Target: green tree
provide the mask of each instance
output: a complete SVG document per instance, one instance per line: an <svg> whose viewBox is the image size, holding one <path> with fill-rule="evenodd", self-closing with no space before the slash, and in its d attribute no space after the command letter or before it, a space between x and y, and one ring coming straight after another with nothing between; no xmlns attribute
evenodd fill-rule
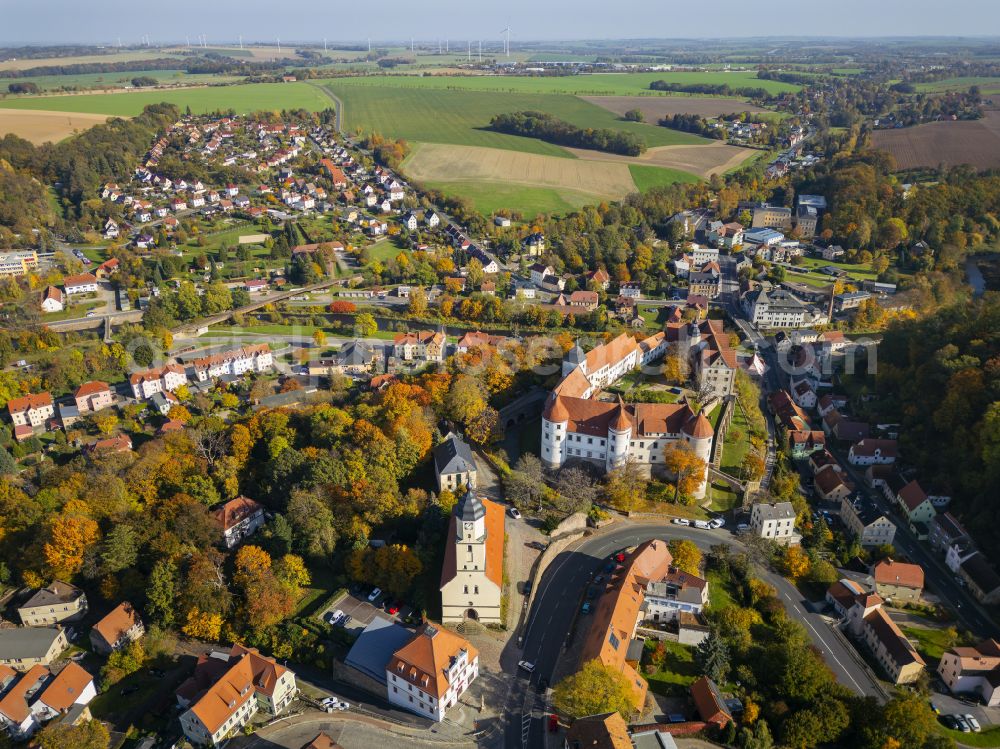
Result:
<svg viewBox="0 0 1000 749"><path fill-rule="evenodd" d="M376 320L370 313L362 312L357 315L355 319L355 336L363 338L370 338L377 332L378 328Z"/></svg>
<svg viewBox="0 0 1000 749"><path fill-rule="evenodd" d="M2 446L0 446L0 475L9 475L15 473L17 469L17 466L16 462L8 450Z"/></svg>
<svg viewBox="0 0 1000 749"><path fill-rule="evenodd" d="M713 630L708 637L697 646L694 656L695 661L698 665L700 671L716 682L723 682L727 677L730 666L730 660L729 649L724 640Z"/></svg>
<svg viewBox="0 0 1000 749"><path fill-rule="evenodd" d="M139 533L130 525L126 524L116 524L103 539L101 551L101 563L102 571L106 573L116 573L134 566L138 557L140 545Z"/></svg>
<svg viewBox="0 0 1000 749"><path fill-rule="evenodd" d="M739 740L738 746L742 749L773 749L774 743L769 726L765 720L758 720L756 724L751 728L746 727L742 729Z"/></svg>
<svg viewBox="0 0 1000 749"><path fill-rule="evenodd" d="M558 710L574 718L610 712L618 712L628 720L638 707L630 682L623 674L602 664L599 660L595 659L584 664L579 671L565 678L553 688L553 703Z"/></svg>
<svg viewBox="0 0 1000 749"><path fill-rule="evenodd" d="M147 605L146 610L152 619L165 627L171 627L175 620L175 605L177 578L177 568L170 560L160 560L154 565L150 575L147 590Z"/></svg>

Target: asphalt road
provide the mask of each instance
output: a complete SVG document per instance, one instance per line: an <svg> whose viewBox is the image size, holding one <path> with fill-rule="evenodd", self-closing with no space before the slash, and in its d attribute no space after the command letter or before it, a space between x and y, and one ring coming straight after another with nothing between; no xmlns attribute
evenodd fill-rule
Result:
<svg viewBox="0 0 1000 749"><path fill-rule="evenodd" d="M633 546L652 538L692 540L704 551L718 543L728 543L738 548L742 546L729 531L721 530L709 531L671 524L629 524L604 534L585 539L572 545L551 563L538 583L538 594L528 620L522 658L535 664L535 669L529 678L520 670L508 706L504 745L511 749L544 746L543 701L537 691L538 681L543 678L550 683L558 660L562 656L585 588L593 575L602 568L611 553L621 548ZM765 570L757 570L760 577L776 588L791 618L801 623L839 681L856 693L882 698L882 692L845 644L833 635L824 617L806 610L802 597L792 585L778 575ZM583 621L574 638L584 636L588 621Z"/></svg>

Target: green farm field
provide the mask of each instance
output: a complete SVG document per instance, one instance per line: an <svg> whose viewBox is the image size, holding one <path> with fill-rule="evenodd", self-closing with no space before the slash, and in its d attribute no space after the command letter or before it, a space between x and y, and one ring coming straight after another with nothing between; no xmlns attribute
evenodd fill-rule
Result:
<svg viewBox="0 0 1000 749"><path fill-rule="evenodd" d="M263 110L274 110L298 108L314 111L319 111L333 106L331 100L316 87L300 83L267 83L212 87L118 93L31 97L19 97L0 101L0 108L27 109L49 111L104 114L116 116L136 116L146 105L164 102L174 103L183 108L190 105L192 112L199 113L231 109L241 113Z"/></svg>
<svg viewBox="0 0 1000 749"><path fill-rule="evenodd" d="M133 78L141 76L152 77L162 84L203 85L238 80L237 77L208 74L188 74L182 70L138 70L109 73L93 73L66 75L27 76L15 79L0 79L0 93L6 92L10 83L33 82L43 91L56 90L66 88L90 89L97 88L118 88L128 85Z"/></svg>
<svg viewBox="0 0 1000 749"><path fill-rule="evenodd" d="M916 91L923 93L934 93L950 91L964 91L973 86L978 86L984 94L993 94L1000 93L1000 77L971 76L950 78L924 83L915 84Z"/></svg>
<svg viewBox="0 0 1000 749"><path fill-rule="evenodd" d="M497 133L486 129L493 115L522 110L544 111L580 127L613 129L636 133L651 147L671 145L706 144L708 140L689 134L649 124L625 122L609 111L574 96L554 94L506 93L502 96L486 91L392 86L372 83L370 78L352 78L327 81L321 84L344 102L344 126L347 131L362 130L413 141L503 148L547 155L568 155L563 148L540 140ZM424 81L428 78L414 78L413 81Z"/></svg>
<svg viewBox="0 0 1000 749"><path fill-rule="evenodd" d="M576 191L566 188L551 188L522 185L458 181L432 182L425 183L428 187L448 193L462 196L470 200L478 212L487 216L500 209L512 209L520 212L525 216L533 216L541 214L562 214L569 213L596 202L593 194Z"/></svg>
<svg viewBox="0 0 1000 749"><path fill-rule="evenodd" d="M727 84L732 88L747 87L763 88L771 93L794 92L802 87L782 82L758 79L755 72L707 72L604 73L557 77L489 76L375 76L336 80L338 86L351 86L366 87L375 86L399 88L467 90L518 93L589 95L635 95L645 93L651 95L670 95L649 90L650 83L660 80L684 84Z"/></svg>
<svg viewBox="0 0 1000 749"><path fill-rule="evenodd" d="M678 183L692 183L700 181L697 176L680 170L636 164L630 164L628 168L638 190L644 193L653 188Z"/></svg>

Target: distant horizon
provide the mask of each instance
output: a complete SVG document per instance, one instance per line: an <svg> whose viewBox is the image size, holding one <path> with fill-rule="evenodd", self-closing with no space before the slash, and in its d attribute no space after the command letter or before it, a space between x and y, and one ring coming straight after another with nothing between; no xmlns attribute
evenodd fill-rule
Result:
<svg viewBox="0 0 1000 749"><path fill-rule="evenodd" d="M985 0L879 0L847 0L792 9L782 0L759 0L749 13L743 0L715 0L708 15L676 0L619 0L612 9L597 0L510 0L504 5L473 6L463 0L438 0L424 4L394 0L384 0L376 16L366 7L336 4L325 0L301 0L290 14L263 0L244 0L236 12L231 5L178 0L154 10L138 8L129 0L34 0L5 7L2 43L6 45L85 44L114 45L119 37L130 46L146 34L156 43L182 44L186 37L205 35L212 40L236 40L239 35L265 44L277 36L289 44L335 39L340 43L361 43L416 39L497 40L509 24L513 43L574 41L794 39L889 39L893 38L990 39L997 35L979 36L984 28L1000 29L1000 4Z"/></svg>
<svg viewBox="0 0 1000 749"><path fill-rule="evenodd" d="M995 41L1000 45L1000 34L981 34L831 35L788 34L780 35L649 37L624 36L620 37L546 37L511 39L511 52L516 51L516 45L616 43L621 44L635 43L720 42L732 43L761 41L776 42L817 41L852 42L903 41ZM280 38L281 46L323 46L325 42L332 49L366 46L370 40L371 46L409 47L411 38L309 38ZM95 40L71 39L22 41L0 38L0 45L12 48L79 46L106 48L118 48L118 40ZM141 41L121 39L121 48L160 48L188 46L188 37L151 39L148 45ZM415 37L411 40L421 48L448 41L456 43L478 42L480 37L443 36L422 38ZM206 39L206 46L240 47L240 36L232 38L220 37ZM242 46L276 46L278 39L251 38L243 35ZM481 37L484 43L503 44L497 36ZM190 40L190 48L195 49L201 46L194 35ZM452 50L452 55L462 50Z"/></svg>

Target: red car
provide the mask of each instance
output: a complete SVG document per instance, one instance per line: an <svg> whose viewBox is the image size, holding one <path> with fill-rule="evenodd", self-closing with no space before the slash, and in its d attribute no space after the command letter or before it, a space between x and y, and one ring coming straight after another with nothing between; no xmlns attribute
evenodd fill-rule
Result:
<svg viewBox="0 0 1000 749"><path fill-rule="evenodd" d="M400 605L397 601L393 603L389 604L387 608L387 612L391 615L395 615L399 613Z"/></svg>
<svg viewBox="0 0 1000 749"><path fill-rule="evenodd" d="M549 714L548 728L549 732L557 732L559 727L559 720L557 714Z"/></svg>
<svg viewBox="0 0 1000 749"><path fill-rule="evenodd" d="M626 556L624 552L620 552L616 554L615 554L614 558L616 562L620 563L624 562Z"/></svg>

